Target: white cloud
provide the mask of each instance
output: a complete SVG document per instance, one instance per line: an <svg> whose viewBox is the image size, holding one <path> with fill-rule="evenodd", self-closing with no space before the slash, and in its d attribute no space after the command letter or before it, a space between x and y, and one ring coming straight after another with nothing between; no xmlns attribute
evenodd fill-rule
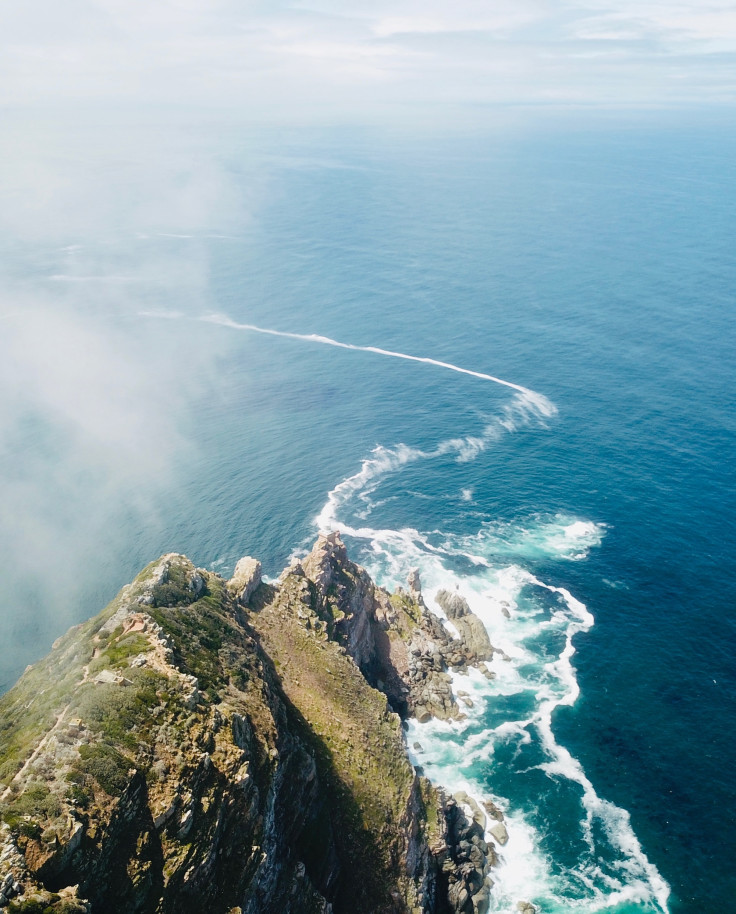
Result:
<svg viewBox="0 0 736 914"><path fill-rule="evenodd" d="M23 4L5 4L0 13L0 103L17 104L91 101L230 106L257 118L372 116L400 109L436 108L438 95L459 105L465 96L488 103L531 102L554 98L608 104L613 97L620 103L677 104L732 96L736 55L736 8L732 2L687 2L576 0L484 0L403 0L345 5L334 0L271 4L248 2L77 0L60 6L48 0L28 0ZM691 84L675 89L667 86L675 58L677 69L688 56L701 60ZM524 83L516 86L487 61L502 60L511 73L525 72ZM600 70L601 60L618 63Z"/></svg>

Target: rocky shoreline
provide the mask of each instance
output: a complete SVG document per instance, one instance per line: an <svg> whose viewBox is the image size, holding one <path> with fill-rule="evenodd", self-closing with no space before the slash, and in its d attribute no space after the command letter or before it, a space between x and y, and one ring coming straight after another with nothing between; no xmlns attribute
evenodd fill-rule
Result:
<svg viewBox="0 0 736 914"><path fill-rule="evenodd" d="M462 794L447 796L414 770L407 759L402 720L460 719L470 698L453 693L450 673L474 666L492 678L487 663L496 653L482 624L459 594L440 590L436 599L448 619L442 621L425 606L418 573L392 595L375 585L364 570L350 561L338 533L320 536L308 557L288 567L274 585L262 581L260 562L246 556L228 582L173 553L152 564L95 619L72 630L0 700L0 815L0 909L51 914L138 912L272 914L486 914L499 850L508 839L501 810ZM532 914L533 906L520 900L518 910Z"/></svg>

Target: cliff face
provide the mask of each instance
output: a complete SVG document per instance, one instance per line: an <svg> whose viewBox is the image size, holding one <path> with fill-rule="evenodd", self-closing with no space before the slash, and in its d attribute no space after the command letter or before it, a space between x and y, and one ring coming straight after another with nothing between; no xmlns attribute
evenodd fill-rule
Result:
<svg viewBox="0 0 736 914"><path fill-rule="evenodd" d="M308 559L287 569L276 586L261 583L259 563L244 559L230 582L195 567L183 556L169 554L143 571L98 617L72 630L0 702L0 906L19 911L72 912L212 912L332 914L479 912L487 907L487 870L494 857L479 823L417 776L406 757L399 714L458 714L445 669L476 656L467 643L451 638L423 607L418 589L390 596L349 560L338 536L321 537Z"/></svg>

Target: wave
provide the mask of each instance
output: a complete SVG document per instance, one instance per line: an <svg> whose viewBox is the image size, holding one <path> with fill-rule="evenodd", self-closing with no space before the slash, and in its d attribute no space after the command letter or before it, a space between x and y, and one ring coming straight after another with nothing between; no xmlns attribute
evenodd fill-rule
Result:
<svg viewBox="0 0 736 914"><path fill-rule="evenodd" d="M426 603L440 617L444 616L434 597L440 587L460 593L483 622L495 647L502 652L489 664L496 677L491 683L475 671L453 675L453 689L470 697L470 705L461 700L465 721L409 723L407 741L412 759L434 781L453 791L464 790L481 803L489 798L504 811L509 840L499 851L500 862L493 874L492 911L513 913L519 900L531 901L542 912L578 911L587 914L628 905L628 910L667 912L669 888L640 846L626 811L599 797L579 761L555 739L553 720L556 709L576 703L579 687L572 662L575 635L588 631L595 621L589 610L566 589L545 583L518 564L489 564L468 575L451 570L453 556L463 551L463 537L446 536L447 548L425 553L420 537L404 550L400 539L384 534L362 551L369 571L380 578L388 569L391 587L413 567L419 567ZM380 561L380 554L393 549L393 562ZM555 833L566 835L563 853Z"/></svg>
<svg viewBox="0 0 736 914"><path fill-rule="evenodd" d="M531 423L538 414L525 394L518 394L502 408L502 413L487 423L479 435L445 439L429 451L402 444L390 448L380 445L374 448L370 456L363 460L359 471L342 481L329 492L325 504L314 521L319 530L326 532L339 528L342 532L365 539L377 533L368 527L352 528L344 517L338 517L340 510L354 500L360 502L360 510L355 512L357 517L365 518L377 504L370 498L386 477L397 472L408 464L423 460L430 460L454 454L458 462L465 463L473 460L506 433L514 432ZM571 518L568 546L578 542L579 528L572 527L576 522ZM466 503L472 499L472 490L464 489L461 493L461 500ZM545 417L551 414L545 411Z"/></svg>
<svg viewBox="0 0 736 914"><path fill-rule="evenodd" d="M412 761L437 783L454 792L464 790L480 803L489 798L504 812L509 841L499 849L491 896L492 910L498 914L512 914L521 900L532 902L544 914L611 912L668 912L669 887L645 855L624 810L599 797L578 759L556 741L552 722L556 709L574 704L580 693L572 661L575 636L588 631L595 621L588 609L565 588L547 583L524 566L531 561L582 561L605 535L605 526L566 514L530 516L513 524L484 520L473 534L368 525L364 521L397 496L378 497L380 487L410 465L451 455L460 464L470 462L504 435L555 416L557 409L545 396L515 383L440 360L375 347L349 344L321 335L281 331L238 322L223 314L206 314L198 320L232 329L406 360L462 374L513 389L514 397L475 435L447 438L428 450L404 444L376 447L355 473L341 481L329 493L314 523L321 531L340 529L376 581L391 589L404 584L410 569L419 568L427 604L442 618L444 614L434 598L440 588L459 591L484 624L497 651L490 665L496 677L489 681L477 671L451 676L456 693L463 692L464 720L408 723L407 744ZM455 501L467 526L467 504L473 499L473 489L458 486ZM146 316L180 318L179 313L150 313Z"/></svg>
<svg viewBox="0 0 736 914"><path fill-rule="evenodd" d="M451 676L465 716L463 720L408 723L407 746L411 758L433 781L453 792L463 790L480 804L489 799L504 811L509 842L498 849L499 862L493 872L490 909L498 914L517 912L518 901L531 901L544 914L611 912L668 912L669 887L644 852L632 828L628 812L598 796L578 759L556 741L552 722L557 708L574 705L580 693L573 663L574 637L591 629L594 615L565 588L547 583L524 566L529 561L580 561L603 541L605 526L566 514L530 516L514 523L485 522L472 534L350 524L350 518L364 518L387 500L377 496L381 485L408 465L452 452L459 460L476 439L459 438L446 440L429 451L410 447L376 448L357 472L334 487L314 523L321 529L340 529L373 577L389 589L404 585L410 569L419 568L426 603L442 619L444 614L434 598L440 588L459 591L484 624L498 652L490 665L496 677L490 682L476 670ZM499 417L479 439L487 443L507 429ZM514 422L529 421L517 413Z"/></svg>

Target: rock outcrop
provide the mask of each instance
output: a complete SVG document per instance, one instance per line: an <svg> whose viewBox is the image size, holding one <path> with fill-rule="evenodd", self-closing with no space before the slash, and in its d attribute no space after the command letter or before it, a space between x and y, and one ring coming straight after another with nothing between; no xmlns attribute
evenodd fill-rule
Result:
<svg viewBox="0 0 736 914"><path fill-rule="evenodd" d="M492 659L494 651L484 625L480 619L472 613L468 604L464 597L457 593L440 590L436 595L437 602L454 626L458 633L460 641L465 645L467 662L475 663Z"/></svg>
<svg viewBox="0 0 736 914"><path fill-rule="evenodd" d="M475 629L474 616L454 599L444 608L460 636L455 638L425 606L418 574L412 574L408 590L390 595L349 559L338 534L321 536L308 557L289 566L275 585L263 583L257 560L241 559L229 583L173 553L151 564L97 617L71 631L0 700L0 909L62 912L166 914L311 914L484 914L495 852L485 829L485 813L468 797L446 798L413 770L405 752L401 716L460 716L447 671L493 655Z"/></svg>
<svg viewBox="0 0 736 914"><path fill-rule="evenodd" d="M243 606L247 605L255 590L260 586L262 578L262 567L260 561L247 556L240 559L235 568L234 573L227 585L230 592L238 601Z"/></svg>

